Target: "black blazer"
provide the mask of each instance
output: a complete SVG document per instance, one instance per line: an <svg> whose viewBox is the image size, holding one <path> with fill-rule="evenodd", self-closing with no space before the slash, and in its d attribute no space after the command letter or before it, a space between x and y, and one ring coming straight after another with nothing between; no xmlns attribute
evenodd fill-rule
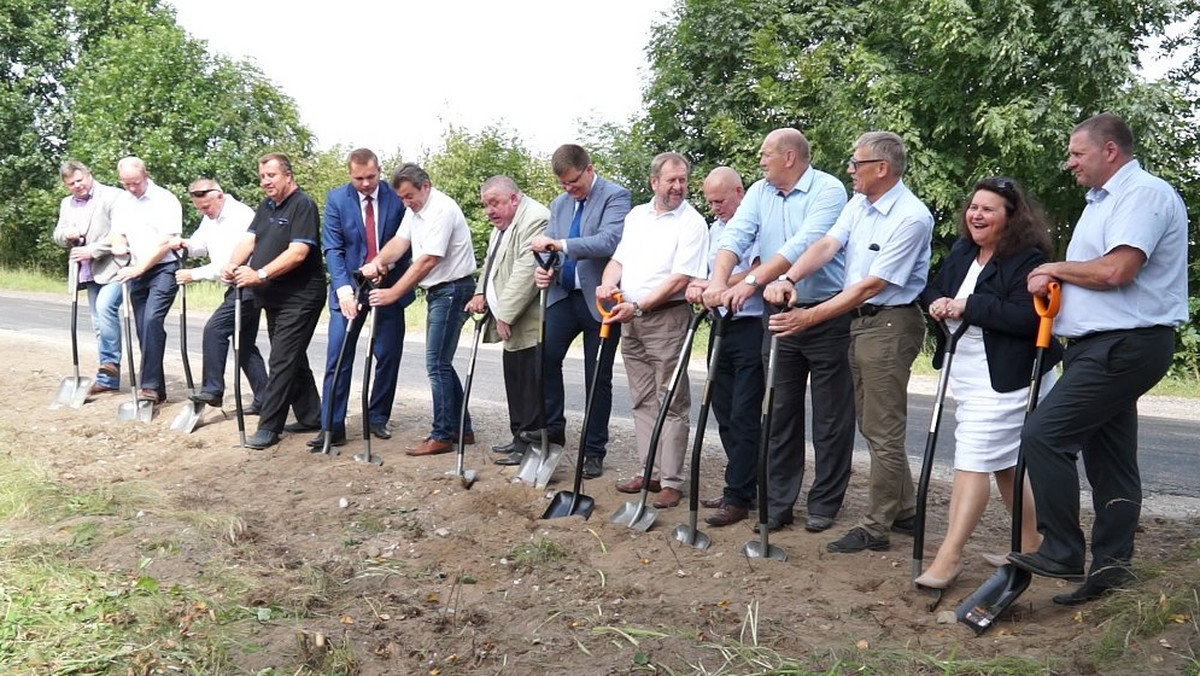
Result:
<svg viewBox="0 0 1200 676"><path fill-rule="evenodd" d="M991 384L997 392L1012 392L1030 384L1032 363L1036 352L1035 341L1039 319L1032 305L1032 298L1027 289L1027 275L1035 267L1047 261L1045 254L1034 246L1006 257L993 256L981 271L974 291L968 298L962 319L969 324L982 328ZM941 297L954 298L980 248L967 238L959 238L943 261L939 271L920 296L921 305L927 312L930 303ZM1042 375L1062 359L1062 349L1058 341L1053 341L1043 360ZM941 368L947 338L939 329L933 362L934 368Z"/></svg>

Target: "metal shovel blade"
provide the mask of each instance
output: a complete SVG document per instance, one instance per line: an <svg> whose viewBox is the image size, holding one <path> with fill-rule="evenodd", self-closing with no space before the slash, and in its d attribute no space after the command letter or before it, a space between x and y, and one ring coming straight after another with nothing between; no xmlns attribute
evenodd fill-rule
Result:
<svg viewBox="0 0 1200 676"><path fill-rule="evenodd" d="M171 424L171 429L180 431L186 434L192 433L200 420L205 404L201 403L188 401L183 406Z"/></svg>
<svg viewBox="0 0 1200 676"><path fill-rule="evenodd" d="M538 472L541 465L543 457L540 449L536 446L532 445L525 451L520 463L517 474L517 478L523 482L536 486Z"/></svg>
<svg viewBox="0 0 1200 676"><path fill-rule="evenodd" d="M48 409L55 410L65 406L71 408L78 409L82 407L87 397L93 381L86 377L73 377L69 376L62 379L55 397Z"/></svg>
<svg viewBox="0 0 1200 676"><path fill-rule="evenodd" d="M679 524L674 530L672 534L675 540L693 547L700 550L707 550L711 544L711 540L708 535L689 524Z"/></svg>
<svg viewBox="0 0 1200 676"><path fill-rule="evenodd" d="M996 618L1015 602L1018 597L1029 587L1032 577L1031 573L1008 564L999 568L974 592L963 601L956 611L958 621L972 628L976 635L980 635L991 626Z"/></svg>
<svg viewBox="0 0 1200 676"><path fill-rule="evenodd" d="M561 459L564 452L564 446L560 444L555 444L551 443L545 456L539 464L535 477L534 488L543 489L547 487L557 466Z"/></svg>
<svg viewBox="0 0 1200 676"><path fill-rule="evenodd" d="M746 543L743 548L743 554L749 558L758 558L771 559L781 561L787 561L787 556L786 552L777 546L764 543L760 540L753 540Z"/></svg>
<svg viewBox="0 0 1200 676"><path fill-rule="evenodd" d="M628 501L614 513L610 520L613 523L624 525L632 529L644 532L648 531L654 523L657 517L657 510L646 505L645 496L640 501Z"/></svg>
<svg viewBox="0 0 1200 676"><path fill-rule="evenodd" d="M353 458L356 462L370 464L377 466L383 466L383 459L379 456L374 455L368 451L367 452L354 455Z"/></svg>
<svg viewBox="0 0 1200 676"><path fill-rule="evenodd" d="M542 515L542 519L562 518L573 516L581 516L586 520L591 516L595 506L594 497L569 491L559 491L554 496L550 504Z"/></svg>
<svg viewBox="0 0 1200 676"><path fill-rule="evenodd" d="M145 423L151 422L153 418L154 407L152 403L148 401L140 401L136 402L124 402L119 405L117 419L119 421L139 421Z"/></svg>
<svg viewBox="0 0 1200 676"><path fill-rule="evenodd" d="M459 471L461 470L456 469L445 473L446 476L453 476L458 477L464 489L470 489L477 480L478 478L478 473L474 470L467 469Z"/></svg>

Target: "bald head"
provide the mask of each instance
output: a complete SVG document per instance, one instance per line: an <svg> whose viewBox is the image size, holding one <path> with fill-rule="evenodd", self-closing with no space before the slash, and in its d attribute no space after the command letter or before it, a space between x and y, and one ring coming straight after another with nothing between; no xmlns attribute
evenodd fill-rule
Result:
<svg viewBox="0 0 1200 676"><path fill-rule="evenodd" d="M765 180L778 190L786 194L790 192L809 166L811 155L809 143L799 130L791 128L781 128L768 133L760 147L760 164Z"/></svg>
<svg viewBox="0 0 1200 676"><path fill-rule="evenodd" d="M703 184L703 192L708 205L716 217L727 223L734 215L744 196L744 187L741 177L734 169L724 166L713 169L706 177Z"/></svg>
<svg viewBox="0 0 1200 676"><path fill-rule="evenodd" d="M136 156L128 156L119 160L117 167L119 180L125 190L138 199L144 195L148 186L148 176L144 162Z"/></svg>

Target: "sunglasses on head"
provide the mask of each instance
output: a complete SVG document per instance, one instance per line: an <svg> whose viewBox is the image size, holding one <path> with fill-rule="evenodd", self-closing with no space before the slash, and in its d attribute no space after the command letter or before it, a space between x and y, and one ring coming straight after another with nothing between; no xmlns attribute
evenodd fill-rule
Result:
<svg viewBox="0 0 1200 676"><path fill-rule="evenodd" d="M218 192L218 188L209 188L207 189L193 190L189 192L190 196L196 198L201 198L212 192Z"/></svg>

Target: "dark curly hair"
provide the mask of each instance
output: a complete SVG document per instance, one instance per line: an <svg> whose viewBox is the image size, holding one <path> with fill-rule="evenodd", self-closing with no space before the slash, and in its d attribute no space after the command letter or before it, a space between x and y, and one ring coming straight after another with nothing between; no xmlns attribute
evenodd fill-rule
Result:
<svg viewBox="0 0 1200 676"><path fill-rule="evenodd" d="M976 192L983 190L994 193L1003 199L1007 218L1006 226L1001 230L996 247L996 256L1001 257L1011 255L1032 246L1039 248L1049 259L1054 257L1054 248L1048 225L1048 219L1042 207L1032 198L1012 179L1001 177L991 177L978 180L959 213L958 222L960 236L970 239L970 232L966 220L967 211Z"/></svg>

